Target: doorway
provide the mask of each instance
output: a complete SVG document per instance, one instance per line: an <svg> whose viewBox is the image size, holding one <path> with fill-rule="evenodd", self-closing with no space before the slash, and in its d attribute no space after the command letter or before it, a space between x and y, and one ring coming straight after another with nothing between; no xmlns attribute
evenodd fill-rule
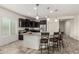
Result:
<svg viewBox="0 0 79 59"><path fill-rule="evenodd" d="M64 32L65 34L65 22L67 21L59 21L59 28L60 32Z"/></svg>

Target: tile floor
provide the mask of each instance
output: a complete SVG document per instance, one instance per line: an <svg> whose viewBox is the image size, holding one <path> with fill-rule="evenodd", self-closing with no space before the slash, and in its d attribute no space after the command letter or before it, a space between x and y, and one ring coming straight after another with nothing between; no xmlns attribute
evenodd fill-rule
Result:
<svg viewBox="0 0 79 59"><path fill-rule="evenodd" d="M22 41L16 41L14 42L13 42L5 46L0 47L0 54L40 54L40 51L33 49L27 48L22 46ZM64 50L62 47L61 51L57 51L52 54L79 54L79 41L68 37L66 35L64 38L64 46L65 44ZM50 50L50 52L51 52L51 51Z"/></svg>

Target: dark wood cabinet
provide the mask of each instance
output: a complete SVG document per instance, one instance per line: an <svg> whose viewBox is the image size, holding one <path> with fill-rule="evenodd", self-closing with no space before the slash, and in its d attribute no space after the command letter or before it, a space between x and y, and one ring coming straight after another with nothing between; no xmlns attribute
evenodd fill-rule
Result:
<svg viewBox="0 0 79 59"><path fill-rule="evenodd" d="M42 20L41 19L40 24L47 24L47 21L46 20Z"/></svg>
<svg viewBox="0 0 79 59"><path fill-rule="evenodd" d="M32 20L19 18L19 27L39 27L40 26L40 22L34 21Z"/></svg>
<svg viewBox="0 0 79 59"><path fill-rule="evenodd" d="M24 19L20 18L19 19L19 27L23 26L22 25L22 20Z"/></svg>
<svg viewBox="0 0 79 59"><path fill-rule="evenodd" d="M19 40L23 40L23 35L19 35L18 38Z"/></svg>
<svg viewBox="0 0 79 59"><path fill-rule="evenodd" d="M25 23L26 25L25 19L19 18L19 27L25 27L26 26Z"/></svg>

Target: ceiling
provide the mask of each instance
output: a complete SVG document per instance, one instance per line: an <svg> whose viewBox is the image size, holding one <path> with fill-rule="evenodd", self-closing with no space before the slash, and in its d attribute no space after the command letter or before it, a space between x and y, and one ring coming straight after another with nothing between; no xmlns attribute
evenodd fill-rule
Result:
<svg viewBox="0 0 79 59"><path fill-rule="evenodd" d="M78 15L79 13L79 4L39 4L38 10L38 16L43 17L47 16L50 17L64 16L69 16ZM23 15L28 16L35 17L37 12L35 9L34 11L34 7L36 7L36 5L34 4L3 4L0 6L2 6L16 12ZM54 12L50 13L51 9L53 11ZM49 6L49 10L48 8ZM57 10L57 11L56 12L56 10Z"/></svg>

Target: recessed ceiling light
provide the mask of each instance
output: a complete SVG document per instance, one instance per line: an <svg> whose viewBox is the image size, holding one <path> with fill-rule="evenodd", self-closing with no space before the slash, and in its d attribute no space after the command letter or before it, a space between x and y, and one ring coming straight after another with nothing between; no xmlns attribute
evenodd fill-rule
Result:
<svg viewBox="0 0 79 59"><path fill-rule="evenodd" d="M51 18L47 18L47 21L51 20L49 19Z"/></svg>
<svg viewBox="0 0 79 59"><path fill-rule="evenodd" d="M39 18L39 16L36 16L37 21Z"/></svg>
<svg viewBox="0 0 79 59"><path fill-rule="evenodd" d="M59 19L55 19L55 22L59 21L57 20Z"/></svg>
<svg viewBox="0 0 79 59"><path fill-rule="evenodd" d="M35 10L37 10L37 7L32 8Z"/></svg>
<svg viewBox="0 0 79 59"><path fill-rule="evenodd" d="M50 12L51 13L53 13L52 9Z"/></svg>

